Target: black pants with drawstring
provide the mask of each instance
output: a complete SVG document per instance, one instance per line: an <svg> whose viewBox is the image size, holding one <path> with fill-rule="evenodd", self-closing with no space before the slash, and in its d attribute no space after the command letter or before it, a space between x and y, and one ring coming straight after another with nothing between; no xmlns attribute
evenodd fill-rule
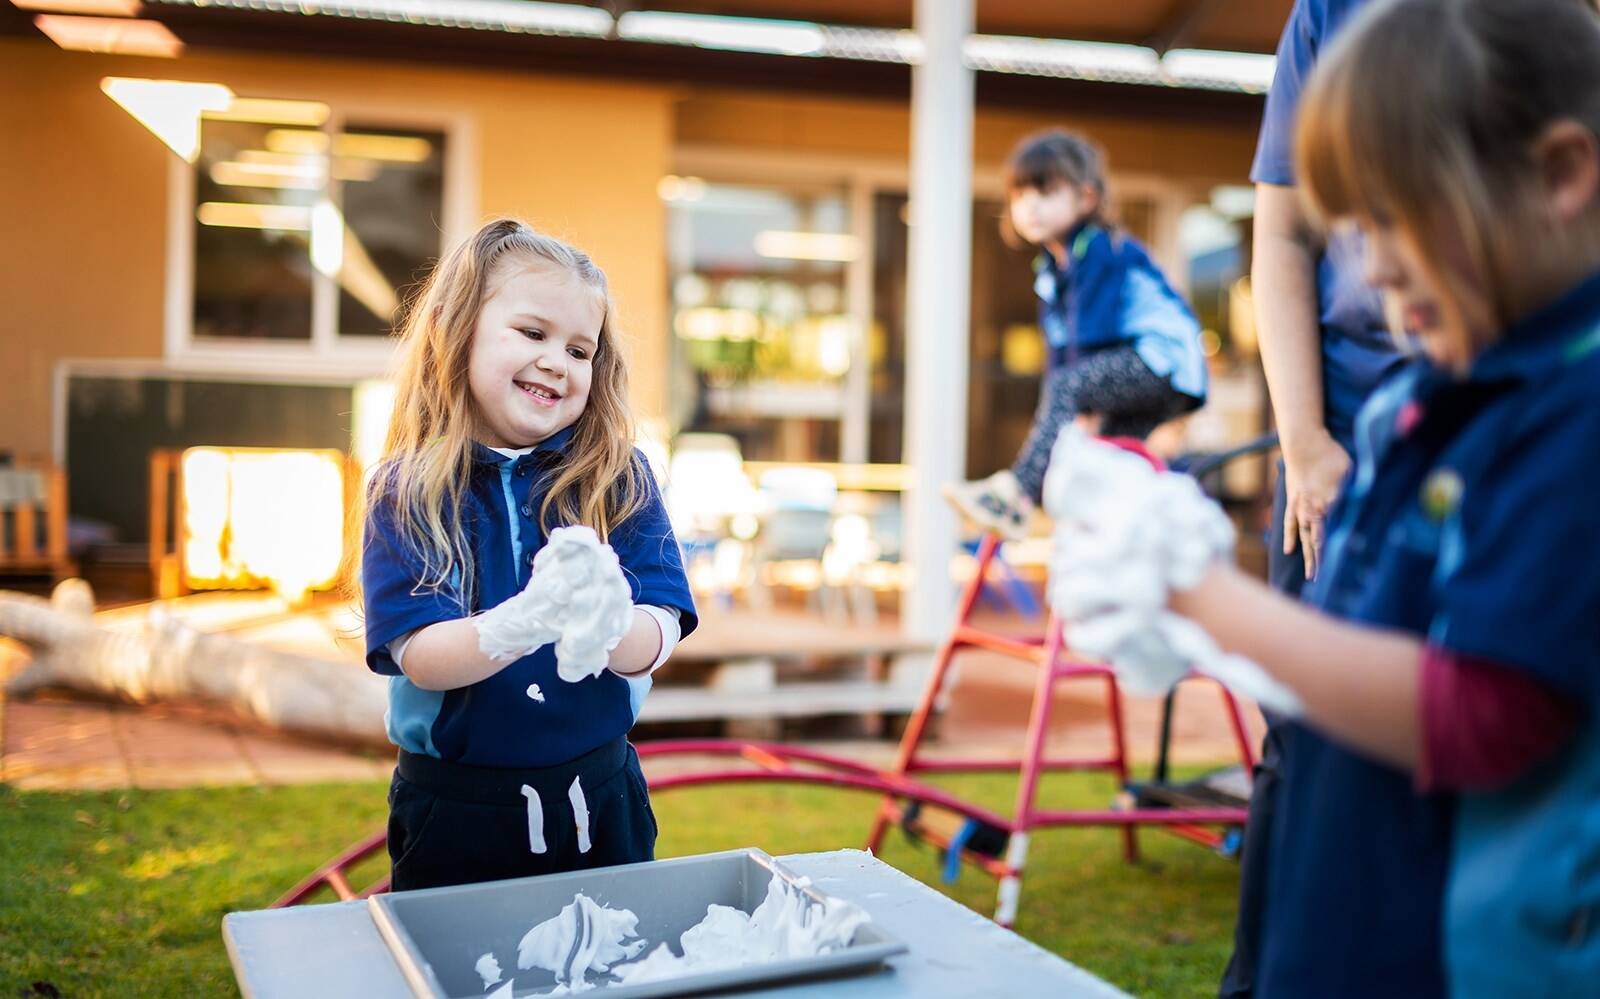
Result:
<svg viewBox="0 0 1600 999"><path fill-rule="evenodd" d="M401 750L389 793L388 849L392 863L392 890L407 890L547 874L653 860L657 828L637 754L624 736L566 763L544 768L510 769L467 766ZM575 778L579 781L589 814L590 849L581 852L577 824L568 792ZM537 793L542 811L545 852L533 853L530 841L528 799L521 790L526 785Z"/></svg>

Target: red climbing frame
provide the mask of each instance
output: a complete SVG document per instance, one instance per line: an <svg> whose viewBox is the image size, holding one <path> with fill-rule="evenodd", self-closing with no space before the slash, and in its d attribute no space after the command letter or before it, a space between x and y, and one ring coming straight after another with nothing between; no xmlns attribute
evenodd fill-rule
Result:
<svg viewBox="0 0 1600 999"><path fill-rule="evenodd" d="M1243 826L1248 812L1243 808L1109 808L1097 810L1041 809L1035 803L1040 779L1045 773L1067 771L1110 772L1124 788L1129 774L1121 696L1115 676L1106 665L1074 660L1064 645L1061 627L1051 614L1042 638L1016 638L976 628L969 621L1001 539L991 533L978 547L976 570L961 594L955 626L940 648L914 714L910 718L891 769L881 771L838 756L779 743L716 739L658 740L636 745L641 758L688 754L738 757L745 765L661 777L650 782L651 791L727 782L798 782L864 791L882 796L866 846L877 851L891 826L898 824L910 834L948 851L951 839L906 812L908 802L982 823L1007 834L1004 856L997 858L962 848L961 860L999 879L995 921L1009 927L1016 915L1029 838L1035 830L1053 827L1112 826L1121 829L1125 859L1138 859L1137 826L1154 825L1209 846L1221 842L1215 826ZM918 753L959 651L982 648L1034 666L1038 673L1023 756L1014 760L923 760ZM1053 692L1057 682L1094 680L1104 685L1112 751L1106 756L1080 759L1048 757L1045 752ZM916 778L917 773L1015 771L1020 775L1013 814L1009 819ZM388 889L387 877L357 893L346 876L349 869L386 845L382 832L350 846L274 903L274 907L299 904L326 885L341 899L361 898ZM1255 763L1241 708L1229 692L1219 686L1242 762L1248 771ZM1147 456L1141 446L1124 445Z"/></svg>
<svg viewBox="0 0 1600 999"><path fill-rule="evenodd" d="M1001 540L990 534L979 547L976 571L961 595L956 625L940 649L918 705L909 721L892 768L881 771L830 754L776 743L717 739L651 741L636 746L641 757L693 754L737 756L749 765L666 776L650 782L651 791L715 783L775 781L809 783L877 793L883 795L866 846L876 851L891 826L899 824L908 832L947 851L950 839L919 820L906 821L906 801L944 811L1002 830L1009 836L1004 857L997 858L962 849L962 860L1000 880L995 920L1009 926L1015 916L1029 837L1034 830L1062 826L1119 826L1127 860L1137 859L1136 827L1154 824L1207 845L1217 845L1221 838L1208 827L1243 825L1247 814L1244 808L1053 810L1036 807L1039 778L1050 771L1110 771L1125 786L1129 773L1120 691L1112 671L1103 664L1074 661L1063 646L1061 627L1051 615L1043 639L1021 639L982 630L969 623L989 566ZM1039 671L1023 755L1018 760L921 759L918 753L958 652L975 647L1031 664ZM1078 759L1049 757L1045 752L1053 690L1058 681L1094 679L1104 684L1112 750L1108 756ZM963 800L938 787L916 779L918 773L1014 771L1020 774L1014 813L1010 818ZM1219 686L1243 764L1249 769L1255 762L1241 709L1231 694Z"/></svg>

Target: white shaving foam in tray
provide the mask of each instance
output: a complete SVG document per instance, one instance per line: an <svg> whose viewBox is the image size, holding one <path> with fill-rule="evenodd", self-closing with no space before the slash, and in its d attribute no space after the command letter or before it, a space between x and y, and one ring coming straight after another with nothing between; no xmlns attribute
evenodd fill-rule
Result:
<svg viewBox="0 0 1600 999"><path fill-rule="evenodd" d="M880 930L858 905L822 894L760 850L750 849L556 875L381 895L368 899L373 918L415 995L428 999L484 996L491 969L504 977L492 986L497 998L591 993L606 999L644 999L740 988L875 969L907 947Z"/></svg>

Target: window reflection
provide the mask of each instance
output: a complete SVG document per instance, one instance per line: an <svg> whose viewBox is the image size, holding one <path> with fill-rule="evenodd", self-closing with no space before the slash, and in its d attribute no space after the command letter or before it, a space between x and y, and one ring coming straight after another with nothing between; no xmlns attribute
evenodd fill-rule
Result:
<svg viewBox="0 0 1600 999"><path fill-rule="evenodd" d="M390 334L406 294L440 250L446 136L439 132L375 127L354 120L337 129L208 117L201 120L201 149L197 164L195 222L194 337L310 342L343 336L380 337ZM317 295L337 295L337 307L318 329Z"/></svg>
<svg viewBox="0 0 1600 999"><path fill-rule="evenodd" d="M663 180L660 193L668 201L672 268L672 326L683 406L679 414L680 430L726 433L738 439L745 458L760 460L838 460L846 376L851 366L855 330L846 302L846 267L863 251L850 232L846 192L836 188L777 188L714 183L675 177Z"/></svg>

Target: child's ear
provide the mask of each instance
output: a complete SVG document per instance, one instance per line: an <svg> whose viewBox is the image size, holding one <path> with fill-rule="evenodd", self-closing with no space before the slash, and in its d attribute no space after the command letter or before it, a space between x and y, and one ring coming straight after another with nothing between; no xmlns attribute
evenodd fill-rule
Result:
<svg viewBox="0 0 1600 999"><path fill-rule="evenodd" d="M1571 223L1583 216L1595 203L1600 191L1600 147L1594 134L1583 123L1570 119L1564 119L1549 125L1535 142L1533 148L1534 163L1539 168L1543 190L1553 218L1558 223Z"/></svg>
<svg viewBox="0 0 1600 999"><path fill-rule="evenodd" d="M1079 199L1083 210L1089 214L1102 208L1102 191L1093 184L1082 184L1079 190Z"/></svg>

